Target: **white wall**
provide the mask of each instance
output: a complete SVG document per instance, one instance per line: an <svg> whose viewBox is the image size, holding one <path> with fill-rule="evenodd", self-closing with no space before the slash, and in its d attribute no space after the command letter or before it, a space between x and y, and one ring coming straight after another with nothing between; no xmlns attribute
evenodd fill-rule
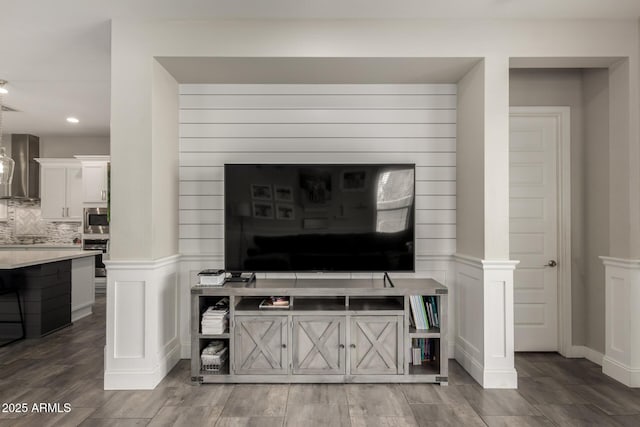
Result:
<svg viewBox="0 0 640 427"><path fill-rule="evenodd" d="M223 202L223 164L228 163L416 163L416 258L437 254L451 254L455 253L456 223L456 85L180 85L180 250L181 254L213 254L221 260L224 251Z"/></svg>
<svg viewBox="0 0 640 427"><path fill-rule="evenodd" d="M584 216L584 260L585 268L583 274L586 286L586 306L584 311L586 330L586 338L585 345L601 353L605 353L605 324L600 317L591 314L605 311L605 268L599 257L609 253L609 160L609 100L608 69L594 69L583 71L584 133L584 208L581 212Z"/></svg>
<svg viewBox="0 0 640 427"><path fill-rule="evenodd" d="M358 21L354 20L282 21L134 21L114 20L112 24L111 147L112 169L112 257L125 263L135 260L147 260L154 257L152 231L148 215L154 191L152 151L153 113L152 103L153 57L289 57L371 57L386 58L391 62L398 57L460 57L485 58L484 91L489 94L484 103L485 157L477 160L485 164L484 210L485 218L485 258L508 259L508 132L509 58L587 58L628 58L623 68L614 70L613 78L618 84L611 93L611 109L621 118L615 125L616 133L612 139L620 143L610 162L621 160L619 173L611 177L610 188L627 179L623 196L612 200L611 213L623 210L623 215L610 217L611 224L620 219L627 221L614 224L622 231L630 229L628 219L637 220L640 195L629 190L640 187L638 175L628 171L638 164L639 133L636 124L640 119L638 96L638 58L640 53L637 21L444 21ZM474 358L487 366L491 362L493 371L506 370L510 380L515 380L511 350L512 334L508 327L512 297L509 276L487 281L485 272L485 288L499 286L503 288L503 312L493 312L496 321L500 317L502 335L490 336L496 329L484 320L482 335L474 337L483 345L485 360ZM625 239L619 255L638 255L634 249L640 248L640 232ZM487 345L502 340L505 344L498 349L503 363L486 359L495 349ZM492 294L486 292L484 300L477 302L484 309L495 310ZM133 312L155 304L152 300L129 304ZM139 367L122 360L122 370L136 371ZM116 316L112 313L107 316L108 328L116 325ZM149 351L167 353L164 349L153 347ZM107 341L107 351L112 350L113 341ZM183 301L181 317L187 312ZM109 303L112 307L117 301L111 298Z"/></svg>
<svg viewBox="0 0 640 427"><path fill-rule="evenodd" d="M151 239L144 214L150 208L150 200L146 195L152 186L149 158L151 123L151 60L152 56L323 57L371 56L376 57L491 57L491 70L487 81L497 85L496 98L486 102L487 125L485 132L495 132L500 146L508 139L508 102L504 99L508 94L508 57L629 57L631 92L637 101L638 23L634 21L481 21L470 22L452 21L292 21L280 22L258 21L171 22L149 21L134 22L114 20L112 26L112 160L115 189L112 204L114 219L121 215L128 217L127 224L114 225L112 251L114 258L148 258L151 253ZM509 244L506 230L501 230L492 246L493 257L504 257ZM505 214L504 209L492 205L488 207L499 220ZM639 116L637 102L629 102L628 107L635 118ZM502 190L494 196L505 204L507 194ZM637 129L630 129L629 138L637 143ZM506 156L502 147L493 154Z"/></svg>
<svg viewBox="0 0 640 427"><path fill-rule="evenodd" d="M178 85L174 78L160 65L154 61L152 104L153 117L152 178L153 184L151 217L152 252L151 256L155 259L176 254L178 250L178 213L175 209L178 199Z"/></svg>
<svg viewBox="0 0 640 427"><path fill-rule="evenodd" d="M584 193L585 183L584 156L585 156L582 83L582 71L575 69L512 69L510 73L510 105L515 106L569 106L571 110L571 208L572 216L571 220L572 252L571 268L572 278L572 340L575 345L586 344L586 312L588 281L586 274L588 261L587 259L585 238L587 231L585 227Z"/></svg>
<svg viewBox="0 0 640 427"><path fill-rule="evenodd" d="M604 352L604 322L589 313L604 311L604 266L598 257L609 252L609 109L608 70L601 69L513 69L510 76L511 96L511 106L569 106L571 110L571 147L572 277L572 316L573 344L586 346L599 352Z"/></svg>
<svg viewBox="0 0 640 427"><path fill-rule="evenodd" d="M110 137L76 136L50 136L44 135L40 137L40 157L47 158L71 158L75 155L110 155Z"/></svg>
<svg viewBox="0 0 640 427"><path fill-rule="evenodd" d="M478 160L484 157L484 102L485 98L484 87L484 63L480 62L458 83L458 125L457 148L457 218L457 253L484 259L484 252L485 231L484 224L484 162Z"/></svg>

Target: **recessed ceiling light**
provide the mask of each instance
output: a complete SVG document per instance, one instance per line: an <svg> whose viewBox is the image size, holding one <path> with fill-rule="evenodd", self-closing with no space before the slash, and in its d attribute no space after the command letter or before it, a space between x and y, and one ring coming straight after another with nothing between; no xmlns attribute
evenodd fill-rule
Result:
<svg viewBox="0 0 640 427"><path fill-rule="evenodd" d="M75 124L79 123L79 120L77 118L73 117L68 117L66 120L67 122Z"/></svg>

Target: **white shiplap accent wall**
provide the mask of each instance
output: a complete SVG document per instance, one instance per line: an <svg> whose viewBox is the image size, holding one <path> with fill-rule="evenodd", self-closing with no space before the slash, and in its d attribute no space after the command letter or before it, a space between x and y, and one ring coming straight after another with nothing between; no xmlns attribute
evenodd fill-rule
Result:
<svg viewBox="0 0 640 427"><path fill-rule="evenodd" d="M232 163L416 163L416 269L420 270L420 259L435 255L452 255L456 248L456 182L456 84L268 85L180 85L180 183L179 222L180 252L185 255L206 254L222 260L224 249L223 239L224 205L223 164Z"/></svg>

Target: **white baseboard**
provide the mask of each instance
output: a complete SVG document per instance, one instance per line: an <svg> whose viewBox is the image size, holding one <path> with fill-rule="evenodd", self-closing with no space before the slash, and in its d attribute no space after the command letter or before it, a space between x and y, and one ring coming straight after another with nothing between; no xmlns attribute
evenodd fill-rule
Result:
<svg viewBox="0 0 640 427"><path fill-rule="evenodd" d="M603 360L603 373L624 384L629 387L640 387L640 369L634 369L609 357L605 356Z"/></svg>
<svg viewBox="0 0 640 427"><path fill-rule="evenodd" d="M191 345L189 344L181 344L181 359L190 359L191 357Z"/></svg>
<svg viewBox="0 0 640 427"><path fill-rule="evenodd" d="M160 361L160 363L152 369L147 371L136 370L134 371L116 371L112 370L104 373L104 390L149 390L154 389L179 361L181 359L180 354L180 346L176 340L176 343Z"/></svg>
<svg viewBox="0 0 640 427"><path fill-rule="evenodd" d="M483 375L483 380L481 384L485 389L517 389L517 373L515 369L499 370L491 370L485 369Z"/></svg>
<svg viewBox="0 0 640 427"><path fill-rule="evenodd" d="M604 354L585 346L572 346L569 353L564 356L570 358L585 358L590 361L600 366L604 365L603 364Z"/></svg>
<svg viewBox="0 0 640 427"><path fill-rule="evenodd" d="M72 322L75 322L83 318L93 314L93 303L91 302L83 305L77 306L72 308L71 319Z"/></svg>
<svg viewBox="0 0 640 427"><path fill-rule="evenodd" d="M480 384L482 385L483 377L483 368L482 364L466 351L463 348L460 344L456 343L454 352L456 361Z"/></svg>

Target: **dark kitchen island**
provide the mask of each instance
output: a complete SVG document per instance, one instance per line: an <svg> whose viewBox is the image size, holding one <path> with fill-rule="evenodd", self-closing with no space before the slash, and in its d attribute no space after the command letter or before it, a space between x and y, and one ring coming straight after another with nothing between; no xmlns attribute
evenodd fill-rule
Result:
<svg viewBox="0 0 640 427"><path fill-rule="evenodd" d="M0 251L0 277L5 288L17 288L20 296L25 323L26 338L38 338L71 324L72 320L91 314L94 300L94 257L100 251L86 251L52 250L34 251L17 250L13 251ZM18 307L13 293L0 296L0 320L13 321L19 318ZM0 324L0 341L19 332L20 325L13 323Z"/></svg>

